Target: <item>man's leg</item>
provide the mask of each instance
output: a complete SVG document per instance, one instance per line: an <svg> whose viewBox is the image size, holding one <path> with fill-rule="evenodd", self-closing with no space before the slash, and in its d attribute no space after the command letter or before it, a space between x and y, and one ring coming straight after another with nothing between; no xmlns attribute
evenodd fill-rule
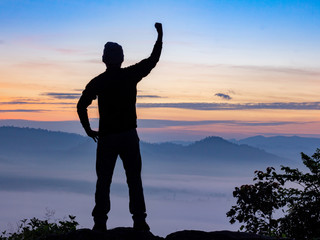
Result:
<svg viewBox="0 0 320 240"><path fill-rule="evenodd" d="M98 142L96 160L96 169L97 179L95 197L95 206L92 212L92 216L94 217L95 227L94 225L94 230L105 230L106 226L107 215L110 210L110 186L112 181L112 177L116 161L118 155L116 149L117 149L114 145L110 136L105 136L99 138Z"/></svg>
<svg viewBox="0 0 320 240"><path fill-rule="evenodd" d="M139 143L139 139L135 129L129 131L123 135L123 142L120 154L126 174L128 187L129 187L129 209L131 214L133 214L134 228L141 230L149 230L149 226L145 223L146 214L146 210L144 197L141 176L141 169L142 165L140 151Z"/></svg>

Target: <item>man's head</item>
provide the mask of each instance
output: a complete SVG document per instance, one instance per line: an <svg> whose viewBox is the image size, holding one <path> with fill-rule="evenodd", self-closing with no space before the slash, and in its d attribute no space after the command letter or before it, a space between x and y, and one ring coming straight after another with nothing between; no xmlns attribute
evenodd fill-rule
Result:
<svg viewBox="0 0 320 240"><path fill-rule="evenodd" d="M122 63L124 59L123 51L121 45L118 44L113 42L107 42L104 47L104 53L103 51L102 61L108 66L121 66Z"/></svg>

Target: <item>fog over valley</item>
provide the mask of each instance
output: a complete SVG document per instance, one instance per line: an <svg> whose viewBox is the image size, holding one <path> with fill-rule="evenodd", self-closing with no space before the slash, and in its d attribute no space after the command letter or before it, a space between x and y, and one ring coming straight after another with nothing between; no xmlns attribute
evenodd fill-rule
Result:
<svg viewBox="0 0 320 240"><path fill-rule="evenodd" d="M169 142L163 143L149 143L141 141L141 151L143 162L143 168L142 175L148 213L148 220L154 233L163 236L171 232L184 229L219 230L223 229L236 230L238 226L229 224L225 214L234 203L232 192L236 186L252 182L254 170L263 170L270 165L279 168L280 165L301 166L298 155L295 159L290 158L297 150L297 146L301 147L301 151L312 151L312 144L317 145L320 139L309 139L281 137L273 139L259 136L254 139L228 140L218 137L208 137L192 143L183 145ZM18 220L35 216L41 217L45 215L46 208L55 210L57 219L70 214L76 215L81 225L88 228L92 227L91 211L93 206L96 176L95 175L95 152L96 144L92 139L76 134L28 128L8 127L0 127L0 186L1 202L0 230L13 228ZM128 210L128 192L122 162L118 159L111 188L112 209L110 215L110 227L123 226L131 226L131 219ZM276 146L280 142L284 145L287 140L289 144L282 154Z"/></svg>

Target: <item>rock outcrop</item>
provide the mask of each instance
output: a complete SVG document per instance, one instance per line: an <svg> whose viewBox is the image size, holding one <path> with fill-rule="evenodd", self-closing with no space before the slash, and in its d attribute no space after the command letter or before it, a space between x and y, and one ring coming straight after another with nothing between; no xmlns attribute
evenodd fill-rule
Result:
<svg viewBox="0 0 320 240"><path fill-rule="evenodd" d="M239 232L223 231L218 231L208 232L193 230L188 230L180 231L172 233L165 237L165 238L153 235L151 232L145 232L137 231L131 228L119 227L106 231L108 232L99 232L93 231L89 229L79 229L63 235L53 235L47 236L44 240L248 240L274 240L275 238L260 236L255 234Z"/></svg>

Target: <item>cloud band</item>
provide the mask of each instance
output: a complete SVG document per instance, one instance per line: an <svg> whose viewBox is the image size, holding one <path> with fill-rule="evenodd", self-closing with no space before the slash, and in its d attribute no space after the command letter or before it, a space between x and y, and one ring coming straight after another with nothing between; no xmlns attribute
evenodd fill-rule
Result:
<svg viewBox="0 0 320 240"><path fill-rule="evenodd" d="M266 103L248 103L240 104L218 103L190 103L186 102L184 103L141 103L137 104L138 107L143 108L175 108L195 110L202 110L206 111L211 110L257 110L261 109L280 110L320 110L320 102L290 102L286 103L282 102Z"/></svg>

